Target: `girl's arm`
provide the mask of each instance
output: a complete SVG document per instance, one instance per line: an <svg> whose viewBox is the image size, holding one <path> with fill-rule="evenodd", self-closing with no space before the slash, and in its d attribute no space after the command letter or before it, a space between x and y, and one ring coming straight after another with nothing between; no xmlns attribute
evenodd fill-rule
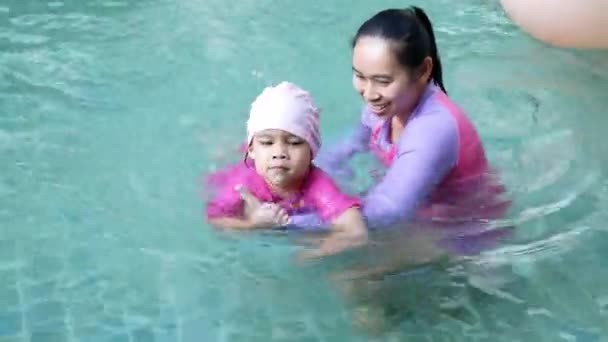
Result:
<svg viewBox="0 0 608 342"><path fill-rule="evenodd" d="M208 223L213 226L225 229L251 229L255 228L254 224L249 220L241 218L227 217L217 217L219 218L208 219Z"/></svg>
<svg viewBox="0 0 608 342"><path fill-rule="evenodd" d="M219 202L212 202L208 209L208 223L214 226L227 229L249 229L270 228L287 224L289 218L286 211L278 205L274 203L263 203L249 192L247 189L239 185L233 190L240 196L237 203L224 203L223 209Z"/></svg>
<svg viewBox="0 0 608 342"><path fill-rule="evenodd" d="M207 212L207 223L217 228L230 229L253 229L254 225L250 218L245 215L244 204L242 200L235 195L231 195L227 190L222 196L208 203ZM230 196L226 195L227 192Z"/></svg>
<svg viewBox="0 0 608 342"><path fill-rule="evenodd" d="M248 230L249 229L263 229L281 226L287 224L288 216L286 212L276 204L266 203L254 210L250 217L219 217L208 220L209 224L218 227L226 229Z"/></svg>

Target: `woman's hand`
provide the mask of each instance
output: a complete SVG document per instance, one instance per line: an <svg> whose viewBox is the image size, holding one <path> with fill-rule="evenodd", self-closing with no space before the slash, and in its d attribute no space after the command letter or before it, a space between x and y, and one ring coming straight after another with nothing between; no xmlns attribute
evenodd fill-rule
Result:
<svg viewBox="0 0 608 342"><path fill-rule="evenodd" d="M356 248L366 245L368 241L368 232L362 216L358 208L350 208L332 222L332 231L326 239L321 239L317 248L300 252L298 256L298 260L303 261L334 255Z"/></svg>

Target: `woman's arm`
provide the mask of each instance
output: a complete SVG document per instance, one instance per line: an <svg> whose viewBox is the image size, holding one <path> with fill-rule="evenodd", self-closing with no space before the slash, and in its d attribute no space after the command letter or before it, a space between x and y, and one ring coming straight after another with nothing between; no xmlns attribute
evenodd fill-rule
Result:
<svg viewBox="0 0 608 342"><path fill-rule="evenodd" d="M316 168L310 174L310 184L305 194L305 201L309 202L318 214L320 219L327 223L330 227L330 232L317 248L303 253L302 258L319 257L336 254L349 249L361 246L367 242L367 229L360 208L361 204L358 198L342 193L338 187L328 175L320 169Z"/></svg>
<svg viewBox="0 0 608 342"><path fill-rule="evenodd" d="M358 207L351 207L336 217L331 223L331 230L327 237L323 239L317 248L302 252L299 257L302 259L307 259L316 258L338 254L342 252L362 246L366 244L368 237L367 229L364 222L361 212Z"/></svg>
<svg viewBox="0 0 608 342"><path fill-rule="evenodd" d="M374 186L363 200L363 214L369 228L377 228L390 225L410 219L420 203L424 202L428 196L457 163L459 144L458 127L454 119L446 111L437 113L425 113L409 122L400 140L397 155L395 160L380 183ZM316 227L322 224L321 218L315 214L295 215L291 217L291 224L300 227L307 228Z"/></svg>
<svg viewBox="0 0 608 342"><path fill-rule="evenodd" d="M310 212L312 213L308 213L291 215L290 220L288 224L299 228L310 229L314 228L316 229L320 228L324 228L324 223L319 214L315 212Z"/></svg>
<svg viewBox="0 0 608 342"><path fill-rule="evenodd" d="M419 205L425 201L429 195L457 163L459 147L458 125L448 112L436 112L434 113L425 113L409 122L400 139L396 159L390 167L381 182L370 190L363 202L363 213L370 226L378 227L389 225L411 219Z"/></svg>
<svg viewBox="0 0 608 342"><path fill-rule="evenodd" d="M353 155L367 151L371 133L371 128L362 122L360 122L352 133L347 137L345 139L326 149L322 148L319 154L314 161L315 165L334 177L341 176L346 176L350 173L346 163Z"/></svg>

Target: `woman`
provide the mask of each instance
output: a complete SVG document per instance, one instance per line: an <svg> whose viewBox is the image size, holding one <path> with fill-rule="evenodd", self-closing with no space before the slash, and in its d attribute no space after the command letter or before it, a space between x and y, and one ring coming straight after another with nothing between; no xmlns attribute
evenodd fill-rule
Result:
<svg viewBox="0 0 608 342"><path fill-rule="evenodd" d="M511 202L501 198L505 191L489 166L482 143L473 125L463 111L449 99L442 77L442 68L431 22L423 10L416 6L405 9L387 9L376 14L361 25L352 41L353 86L365 102L357 129L348 139L322 153L315 163L328 172L341 171L347 160L357 153L372 152L387 168L386 173L380 181L367 192L363 199L363 213L369 228L403 227L403 223L417 221L406 229L393 230L375 251L368 264L346 269L338 279L345 277L340 289L356 303L355 318L369 332L385 330L389 315L399 320L409 308L418 307L409 299L415 286L398 275L391 280L390 274L398 274L412 265L436 260L443 255L442 248L436 248L435 242L439 240L451 255L476 254L485 249L493 247L502 237L508 234L508 230L492 229L489 220L503 217ZM292 223L299 226L316 225L315 216L293 216ZM428 296L427 290L420 293Z"/></svg>
<svg viewBox="0 0 608 342"><path fill-rule="evenodd" d="M413 7L404 10L390 9L379 12L364 23L357 32L352 42L353 84L365 103L357 129L349 138L326 151L314 162L326 171L335 174L356 153L371 152L388 167L386 174L363 198L363 212L370 228L384 228L415 219L425 221L432 220L434 226L443 226L466 235L481 228L485 231L487 220L503 216L510 203L499 198L505 189L496 180L487 162L483 146L474 127L462 110L449 99L442 79L442 68L431 22L422 9ZM315 226L319 222L314 215L292 217L292 223L298 226ZM495 236L496 230L489 233Z"/></svg>

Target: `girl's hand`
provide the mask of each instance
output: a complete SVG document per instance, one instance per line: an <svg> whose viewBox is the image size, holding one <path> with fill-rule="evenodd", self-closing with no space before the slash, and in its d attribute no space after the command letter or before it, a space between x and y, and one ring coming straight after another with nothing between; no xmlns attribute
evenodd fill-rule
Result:
<svg viewBox="0 0 608 342"><path fill-rule="evenodd" d="M243 186L239 186L234 190L238 191L244 202L244 214L246 219L252 224L253 228L263 228L283 226L289 223L289 217L286 211L278 205L273 203L264 203L254 196Z"/></svg>
<svg viewBox="0 0 608 342"><path fill-rule="evenodd" d="M289 217L287 213L283 208L276 204L272 203L263 203L252 212L249 219L254 227L262 228L265 227L272 227L283 226L289 223Z"/></svg>

